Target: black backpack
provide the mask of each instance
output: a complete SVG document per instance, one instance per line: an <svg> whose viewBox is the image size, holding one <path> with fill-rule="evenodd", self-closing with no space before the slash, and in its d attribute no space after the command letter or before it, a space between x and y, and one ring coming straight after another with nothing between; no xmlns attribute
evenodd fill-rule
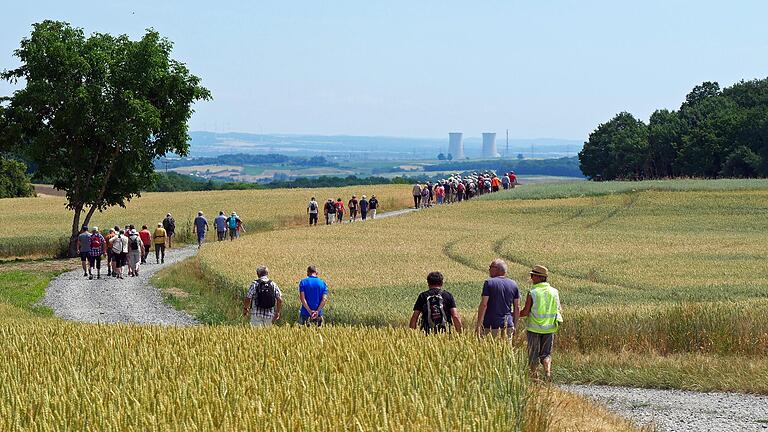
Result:
<svg viewBox="0 0 768 432"><path fill-rule="evenodd" d="M309 206L311 212L312 211L317 211L317 206L316 202L312 201Z"/></svg>
<svg viewBox="0 0 768 432"><path fill-rule="evenodd" d="M444 306L444 301L442 293L440 292L434 294L428 295L426 299L426 309L424 312L424 322L427 332L446 331L451 324L451 323L445 313Z"/></svg>
<svg viewBox="0 0 768 432"><path fill-rule="evenodd" d="M129 245L131 250L139 250L138 237L137 237L130 240L130 244Z"/></svg>
<svg viewBox="0 0 768 432"><path fill-rule="evenodd" d="M276 303L276 291L271 280L264 281L259 279L256 284L258 284L252 299L252 307L260 309L272 309Z"/></svg>

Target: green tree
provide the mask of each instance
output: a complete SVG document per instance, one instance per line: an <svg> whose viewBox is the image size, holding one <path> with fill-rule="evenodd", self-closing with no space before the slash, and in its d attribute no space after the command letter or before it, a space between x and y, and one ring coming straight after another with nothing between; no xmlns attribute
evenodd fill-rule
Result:
<svg viewBox="0 0 768 432"><path fill-rule="evenodd" d="M88 224L94 212L116 205L122 206L153 182L153 160L170 152L185 156L188 151L188 120L193 112L192 105L195 101L210 99L210 92L200 85L200 79L190 73L185 65L171 58L172 43L150 28L140 40L131 40L125 35L116 36L100 33L85 36L83 30L58 21L45 21L33 25L31 36L23 39L15 53L21 63L20 67L2 72L2 78L15 83L21 80L26 85L4 101L6 122L2 135L5 142L37 164L40 174L52 179L54 188L65 191L69 208L74 212L69 254L75 254L76 235L81 223Z"/></svg>
<svg viewBox="0 0 768 432"><path fill-rule="evenodd" d="M740 146L733 150L727 157L719 176L725 177L742 178L752 178L758 176L760 167L762 162L760 156L756 154L749 148L745 146Z"/></svg>
<svg viewBox="0 0 768 432"><path fill-rule="evenodd" d="M600 125L589 137L583 148L579 153L580 168L584 175L593 180L636 179L644 178L647 158L648 138L648 127L640 120L634 118L630 113L623 112L618 114L608 122Z"/></svg>
<svg viewBox="0 0 768 432"><path fill-rule="evenodd" d="M738 132L742 114L734 102L720 94L709 92L706 97L698 97L694 98L689 95L686 100L695 100L695 103L685 103L679 112L680 116L685 122L687 131L683 138L679 153L677 165L680 170L681 175L697 177L714 178L718 176L726 157L736 144L735 137Z"/></svg>
<svg viewBox="0 0 768 432"><path fill-rule="evenodd" d="M29 197L35 195L34 188L31 184L29 177L26 173L26 165L17 161L0 157L0 198Z"/></svg>
<svg viewBox="0 0 768 432"><path fill-rule="evenodd" d="M660 178L673 177L678 175L679 170L676 165L678 153L682 145L682 141L685 130L685 123L679 116L677 112L663 109L656 111L651 115L648 128L648 159L646 176L653 178Z"/></svg>

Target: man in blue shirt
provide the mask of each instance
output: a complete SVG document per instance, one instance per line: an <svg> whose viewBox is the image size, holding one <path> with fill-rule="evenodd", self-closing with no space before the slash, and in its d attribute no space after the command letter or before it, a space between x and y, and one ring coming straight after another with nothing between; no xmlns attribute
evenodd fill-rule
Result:
<svg viewBox="0 0 768 432"><path fill-rule="evenodd" d="M209 228L207 220L204 216L202 211L199 211L197 216L194 221L193 228L193 233L197 233L198 248L200 248L205 239L206 232Z"/></svg>
<svg viewBox="0 0 768 432"><path fill-rule="evenodd" d="M307 277L301 280L299 284L300 300L302 306L300 311L299 324L308 326L311 325L321 326L323 322L323 310L328 301L328 289L326 283L317 276L317 271L314 265L310 265L307 269Z"/></svg>
<svg viewBox="0 0 768 432"><path fill-rule="evenodd" d="M520 296L517 284L506 276L508 269L507 263L500 259L494 259L489 266L489 274L490 278L485 281L481 297L481 301L478 307L476 330L478 335L491 335L499 337L505 337L511 340L515 332L515 327L520 315Z"/></svg>

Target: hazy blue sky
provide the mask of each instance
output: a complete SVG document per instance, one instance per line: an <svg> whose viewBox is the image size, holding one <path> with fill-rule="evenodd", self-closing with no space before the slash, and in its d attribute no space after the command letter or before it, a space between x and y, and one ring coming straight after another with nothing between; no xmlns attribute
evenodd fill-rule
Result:
<svg viewBox="0 0 768 432"><path fill-rule="evenodd" d="M768 33L765 22L768 12L768 1L566 1L544 0L516 1L317 1L108 1L27 1L4 3L0 20L0 69L17 65L12 53L21 38L29 34L31 23L47 19L65 20L90 32L125 33L135 38L152 26L175 43L174 57L185 62L213 93L214 101L197 104L191 130L440 137L455 129L473 137L487 130L520 138L545 137L584 139L595 126L625 109L645 120L656 107L677 108L690 88L705 80L715 80L726 86L738 80L768 77ZM3 82L0 93L7 94L12 88Z"/></svg>

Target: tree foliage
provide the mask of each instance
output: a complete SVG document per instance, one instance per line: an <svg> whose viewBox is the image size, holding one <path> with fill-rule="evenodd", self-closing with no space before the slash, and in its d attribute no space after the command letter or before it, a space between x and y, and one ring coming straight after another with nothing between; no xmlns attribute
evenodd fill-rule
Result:
<svg viewBox="0 0 768 432"><path fill-rule="evenodd" d="M641 126L629 127L633 119L629 113L621 113L606 124L601 124L590 136L579 156L582 169L587 177L597 180L685 177L715 178L720 177L768 177L768 78L760 80L742 81L722 90L717 82L706 82L693 88L677 111L658 110L652 114L645 134Z"/></svg>
<svg viewBox="0 0 768 432"><path fill-rule="evenodd" d="M30 197L35 195L34 187L31 185L30 180L26 173L26 165L17 161L0 157L0 198Z"/></svg>
<svg viewBox="0 0 768 432"><path fill-rule="evenodd" d="M96 33L86 37L83 30L58 21L45 21L34 25L31 36L23 39L15 53L21 63L20 67L2 72L2 78L15 83L21 81L26 85L5 100L3 138L6 147L11 147L35 163L40 175L51 179L55 188L65 191L69 208L74 211L72 230L73 245L80 222L81 213L88 210L83 224L88 223L93 213L115 205L123 206L153 181L153 160L170 152L186 156L188 149L187 122L193 112L192 105L195 101L210 98L210 92L200 85L200 79L190 73L185 65L171 58L172 43L153 30L148 30L140 40L130 40L127 36Z"/></svg>

